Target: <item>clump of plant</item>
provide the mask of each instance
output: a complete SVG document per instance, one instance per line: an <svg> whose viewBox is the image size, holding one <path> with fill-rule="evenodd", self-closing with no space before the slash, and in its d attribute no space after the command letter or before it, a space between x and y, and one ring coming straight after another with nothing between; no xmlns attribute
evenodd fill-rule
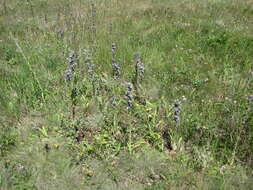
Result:
<svg viewBox="0 0 253 190"><path fill-rule="evenodd" d="M18 135L16 130L12 125L10 128L10 123L5 123L0 122L0 156L2 157L15 146L17 137ZM8 126L6 125L8 124Z"/></svg>
<svg viewBox="0 0 253 190"><path fill-rule="evenodd" d="M181 102L178 98L176 101L175 99L174 105L174 109L173 120L177 123L181 122L180 121L180 117L181 107Z"/></svg>
<svg viewBox="0 0 253 190"><path fill-rule="evenodd" d="M138 80L138 79L142 79L144 76L144 70L145 72L144 64L141 63L141 57L139 53L136 53L135 56L135 80L137 84Z"/></svg>
<svg viewBox="0 0 253 190"><path fill-rule="evenodd" d="M111 48L112 50L112 75L114 78L118 78L119 77L121 72L120 65L121 62L117 63L116 62L116 45L117 44L113 43Z"/></svg>
<svg viewBox="0 0 253 190"><path fill-rule="evenodd" d="M133 89L133 84L131 83L126 83L126 85L127 89L125 94L127 103L127 109L131 109L132 108L133 94L132 95L133 91L132 93Z"/></svg>
<svg viewBox="0 0 253 190"><path fill-rule="evenodd" d="M65 81L70 81L72 78L74 70L74 68L77 64L76 61L77 57L74 51L71 51L69 54L69 55L66 59L69 64L68 64L67 68L64 73L65 75Z"/></svg>
<svg viewBox="0 0 253 190"><path fill-rule="evenodd" d="M67 57L68 64L67 68L64 73L65 75L65 81L66 81L68 86L71 90L70 98L71 100L71 104L72 112L71 110L72 119L74 119L75 118L77 101L77 95L78 91L77 86L77 77L74 72L74 69L77 64L77 57L74 51L72 51L68 54L70 55ZM72 84L71 81L71 80L73 80ZM73 79L74 76L74 81Z"/></svg>

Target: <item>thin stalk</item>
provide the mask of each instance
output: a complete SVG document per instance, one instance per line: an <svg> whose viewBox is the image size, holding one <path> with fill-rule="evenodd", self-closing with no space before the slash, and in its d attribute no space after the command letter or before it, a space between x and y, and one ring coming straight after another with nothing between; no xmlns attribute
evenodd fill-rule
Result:
<svg viewBox="0 0 253 190"><path fill-rule="evenodd" d="M35 14L34 13L33 7L31 1L32 0L27 0L27 1L30 6L32 16L34 19Z"/></svg>
<svg viewBox="0 0 253 190"><path fill-rule="evenodd" d="M239 130L239 134L237 136L236 141L232 155L232 157L230 163L232 166L234 164L236 156L236 152L239 144L239 142L241 138L242 130L242 125Z"/></svg>
<svg viewBox="0 0 253 190"><path fill-rule="evenodd" d="M94 97L96 94L95 85L94 78L92 82L93 95Z"/></svg>
<svg viewBox="0 0 253 190"><path fill-rule="evenodd" d="M38 87L41 93L42 101L45 102L45 97L43 91L43 90L39 81L37 77L35 72L34 72L28 59L24 53L20 45L19 44L17 38L16 40L11 32L10 34L11 38L12 38L15 43L15 44L23 57L28 67L29 71L32 75L33 80L34 80ZM34 85L33 84L33 89L35 89Z"/></svg>
<svg viewBox="0 0 253 190"><path fill-rule="evenodd" d="M96 40L96 31L97 33L96 28L96 13L97 15L96 11L96 8L94 2L92 2L91 5L91 25L92 31L91 29L92 35L93 40L92 38L93 43L97 43L95 42Z"/></svg>
<svg viewBox="0 0 253 190"><path fill-rule="evenodd" d="M6 0L3 1L4 14L7 14L7 11Z"/></svg>
<svg viewBox="0 0 253 190"><path fill-rule="evenodd" d="M138 66L136 62L135 67L135 83L137 87L138 81Z"/></svg>

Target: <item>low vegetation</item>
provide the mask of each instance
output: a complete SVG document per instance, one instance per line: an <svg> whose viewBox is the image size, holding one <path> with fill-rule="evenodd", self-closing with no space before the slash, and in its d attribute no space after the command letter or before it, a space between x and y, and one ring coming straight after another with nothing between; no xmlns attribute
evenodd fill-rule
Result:
<svg viewBox="0 0 253 190"><path fill-rule="evenodd" d="M0 190L70 190L86 189L121 190L215 189L225 190L238 189L253 189L253 55L253 0L177 0L78 0L28 0L24 1L12 0L2 0L0 10Z"/></svg>

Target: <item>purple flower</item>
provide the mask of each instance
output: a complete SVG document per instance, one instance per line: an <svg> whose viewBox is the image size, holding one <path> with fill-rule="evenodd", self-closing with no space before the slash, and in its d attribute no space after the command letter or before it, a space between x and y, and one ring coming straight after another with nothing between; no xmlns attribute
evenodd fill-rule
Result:
<svg viewBox="0 0 253 190"><path fill-rule="evenodd" d="M65 81L69 81L71 80L75 65L76 65L76 57L77 57L74 51L71 51L69 54L68 58L67 59L67 60L69 64L67 68L64 72L65 77L64 75L64 77Z"/></svg>
<svg viewBox="0 0 253 190"><path fill-rule="evenodd" d="M137 54L136 52L135 57L136 67L135 65L136 69L136 75L140 76L142 79L144 77L145 67L144 69L144 64L141 63L141 57L138 52Z"/></svg>
<svg viewBox="0 0 253 190"><path fill-rule="evenodd" d="M69 66L65 71L64 73L65 75L65 81L70 81L72 77L72 70Z"/></svg>
<svg viewBox="0 0 253 190"><path fill-rule="evenodd" d="M180 122L180 117L177 115L173 115L173 119L176 123Z"/></svg>
<svg viewBox="0 0 253 190"><path fill-rule="evenodd" d="M181 104L181 101L177 99L176 101L175 99L174 105L175 107L179 108Z"/></svg>
<svg viewBox="0 0 253 190"><path fill-rule="evenodd" d="M116 44L114 43L112 43L112 48L111 46L112 52L112 57L115 58L116 52Z"/></svg>
<svg viewBox="0 0 253 190"><path fill-rule="evenodd" d="M116 106L117 102L116 101L116 97L114 95L112 98L112 102L111 102L113 106Z"/></svg>
<svg viewBox="0 0 253 190"><path fill-rule="evenodd" d="M248 103L252 103L253 101L253 94L247 96L249 97L246 99L248 99Z"/></svg>
<svg viewBox="0 0 253 190"><path fill-rule="evenodd" d="M70 63L68 64L74 64L76 61L77 56L76 55L74 51L71 51L69 54L68 59L67 57L67 61Z"/></svg>
<svg viewBox="0 0 253 190"><path fill-rule="evenodd" d="M87 63L88 70L88 72L87 70L90 80L93 76L94 70L94 64L90 63L88 65Z"/></svg>
<svg viewBox="0 0 253 190"><path fill-rule="evenodd" d="M116 54L116 45L117 44L113 43L111 48L112 52L112 60L113 74L114 77L118 77L120 74L120 64L117 64L115 60Z"/></svg>
<svg viewBox="0 0 253 190"><path fill-rule="evenodd" d="M175 99L174 105L174 109L173 120L177 123L181 122L180 121L180 117L181 107L180 108L181 104L181 101L177 99L176 101Z"/></svg>
<svg viewBox="0 0 253 190"><path fill-rule="evenodd" d="M131 83L126 83L127 89L125 96L126 95L127 107L129 110L132 106L132 104L133 94L132 96L133 84Z"/></svg>

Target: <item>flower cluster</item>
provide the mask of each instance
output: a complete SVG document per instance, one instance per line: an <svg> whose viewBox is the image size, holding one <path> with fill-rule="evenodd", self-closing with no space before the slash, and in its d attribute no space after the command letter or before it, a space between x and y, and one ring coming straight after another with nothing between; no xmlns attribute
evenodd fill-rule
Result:
<svg viewBox="0 0 253 190"><path fill-rule="evenodd" d="M249 95L248 96L247 98L248 100L249 105L251 103L253 103L253 94Z"/></svg>
<svg viewBox="0 0 253 190"><path fill-rule="evenodd" d="M88 70L88 74L90 78L92 78L94 71L94 64L90 63L91 64L87 64Z"/></svg>
<svg viewBox="0 0 253 190"><path fill-rule="evenodd" d="M118 77L120 74L120 62L118 65L115 60L116 54L116 45L117 44L113 43L111 48L112 50L112 60L113 74L114 77Z"/></svg>
<svg viewBox="0 0 253 190"><path fill-rule="evenodd" d="M145 72L144 64L141 63L141 56L137 53L135 54L135 58L136 66L135 64L136 70L136 74L142 78L144 77L144 70Z"/></svg>
<svg viewBox="0 0 253 190"><path fill-rule="evenodd" d="M77 57L74 51L71 51L69 54L68 58L67 59L67 60L69 64L67 68L64 73L65 75L65 81L70 81L72 77L72 74L74 70L74 66L76 65L76 59Z"/></svg>
<svg viewBox="0 0 253 190"><path fill-rule="evenodd" d="M85 49L84 52L85 59L84 61L87 66L87 70L89 78L90 79L92 79L93 78L94 70L95 65L92 63L92 57L90 52L88 51L90 50Z"/></svg>
<svg viewBox="0 0 253 190"><path fill-rule="evenodd" d="M91 29L93 36L93 40L96 39L96 13L97 15L96 11L96 7L94 3L92 3L91 6Z"/></svg>
<svg viewBox="0 0 253 190"><path fill-rule="evenodd" d="M111 104L114 106L118 105L117 104L116 96L113 96L112 99Z"/></svg>
<svg viewBox="0 0 253 190"><path fill-rule="evenodd" d="M77 56L76 55L74 51L71 51L69 54L68 58L67 59L67 60L71 66L74 66L76 61Z"/></svg>
<svg viewBox="0 0 253 190"><path fill-rule="evenodd" d="M176 101L175 99L174 106L174 111L173 118L176 123L179 123L180 122L180 118L181 106L181 101L177 99Z"/></svg>
<svg viewBox="0 0 253 190"><path fill-rule="evenodd" d="M133 94L132 96L133 84L131 83L126 83L127 88L126 95L127 104L127 108L130 109L132 106Z"/></svg>

